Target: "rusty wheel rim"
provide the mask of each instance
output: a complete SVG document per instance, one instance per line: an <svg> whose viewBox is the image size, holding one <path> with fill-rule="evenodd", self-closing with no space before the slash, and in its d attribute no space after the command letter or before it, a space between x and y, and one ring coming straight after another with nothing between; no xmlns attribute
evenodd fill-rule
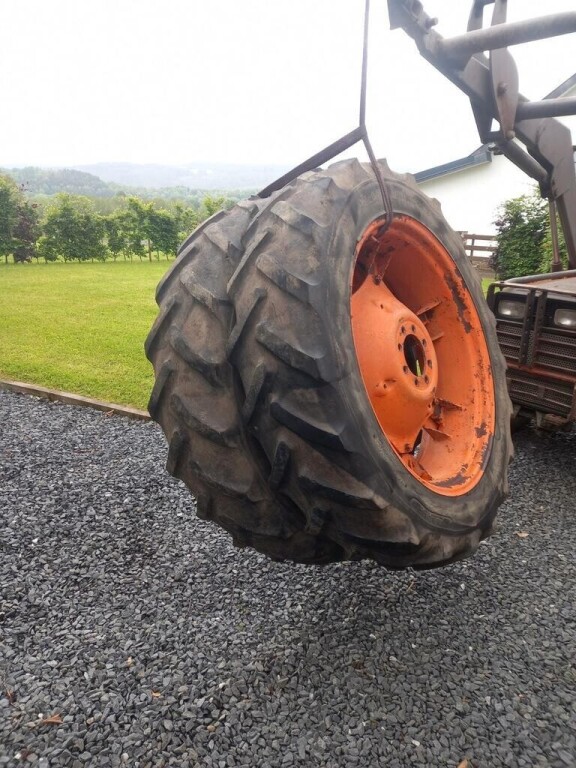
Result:
<svg viewBox="0 0 576 768"><path fill-rule="evenodd" d="M494 387L488 350L478 312L456 265L445 247L424 224L408 216L398 214L385 232L381 221L374 221L364 233L357 246L352 282L351 313L352 332L359 369L371 405L382 432L399 459L412 476L432 491L445 496L458 496L470 491L481 479L494 432L495 416Z"/></svg>

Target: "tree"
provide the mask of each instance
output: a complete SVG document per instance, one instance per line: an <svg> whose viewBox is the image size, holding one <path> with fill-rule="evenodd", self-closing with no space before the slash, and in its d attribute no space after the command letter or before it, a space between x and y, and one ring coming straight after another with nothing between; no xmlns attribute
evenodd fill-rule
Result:
<svg viewBox="0 0 576 768"><path fill-rule="evenodd" d="M122 215L119 211L111 215L103 217L103 222L105 231L107 247L115 262L119 254L127 252L127 242L125 232L122 226Z"/></svg>
<svg viewBox="0 0 576 768"><path fill-rule="evenodd" d="M43 235L39 240L38 246L40 254L48 261L54 261L60 256L66 261L75 260L104 259L106 253L103 241L104 237L104 225L101 217L95 213L88 198L76 197L64 193L56 196L56 201L47 211L43 227Z"/></svg>
<svg viewBox="0 0 576 768"><path fill-rule="evenodd" d="M90 210L85 210L80 213L79 218L79 223L82 233L83 243L81 260L102 261L106 261L106 249L104 245L105 229L102 217Z"/></svg>
<svg viewBox="0 0 576 768"><path fill-rule="evenodd" d="M31 261L32 257L36 256L36 242L40 232L38 206L26 199L22 196L18 204L17 213L17 219L13 230L14 242L14 247L13 254L15 263L19 263Z"/></svg>
<svg viewBox="0 0 576 768"><path fill-rule="evenodd" d="M174 207L174 215L178 236L178 243L183 242L192 231L197 227L200 222L200 216L199 212L196 208L189 206L185 206L180 203L176 203Z"/></svg>
<svg viewBox="0 0 576 768"><path fill-rule="evenodd" d="M155 210L151 207L147 213L147 234L149 239L150 249L156 252L158 259L159 253L170 254L175 254L178 246L178 230L175 218L167 210Z"/></svg>
<svg viewBox="0 0 576 768"><path fill-rule="evenodd" d="M200 215L200 221L201 221L226 208L228 202L224 196L220 196L214 197L210 195L206 195L203 200Z"/></svg>
<svg viewBox="0 0 576 768"><path fill-rule="evenodd" d="M6 263L8 262L8 257L13 253L16 246L14 232L18 219L18 208L22 194L15 182L7 176L2 175L0 178L0 256L4 256Z"/></svg>
<svg viewBox="0 0 576 768"><path fill-rule="evenodd" d="M28 261L33 257L53 261L61 258L65 261L105 260L110 254L115 261L121 253L124 258L138 256L141 260L146 254L150 260L163 253L168 257L176 252L178 245L204 220L220 210L231 207L234 201L216 193L179 199L174 197L160 197L150 200L119 192L112 197L86 197L63 192L53 196L37 196L30 199L10 176L0 176L0 258L13 255L15 261ZM26 169L26 178L42 183L48 178L42 169Z"/></svg>
<svg viewBox="0 0 576 768"><path fill-rule="evenodd" d="M153 255L154 251L158 259L160 253L170 254L175 252L178 245L178 226L176 216L165 210L155 210L153 202L145 202L135 197L129 197L127 201L125 210L118 214L119 237L123 238L127 252L131 255L137 255L141 260L146 252L150 261Z"/></svg>
<svg viewBox="0 0 576 768"><path fill-rule="evenodd" d="M146 220L145 204L139 199L135 197L129 197L127 200L126 209L119 214L119 219L126 245L126 250L131 260L133 256L138 256L141 260L145 252L144 243L146 236L145 220Z"/></svg>
<svg viewBox="0 0 576 768"><path fill-rule="evenodd" d="M57 239L50 235L43 235L38 238L36 250L37 257L43 257L46 263L57 261L60 255L58 250Z"/></svg>
<svg viewBox="0 0 576 768"><path fill-rule="evenodd" d="M501 279L533 274L540 270L545 252L543 246L549 227L547 204L536 192L506 201L500 208L495 223L498 235L498 245L492 260L495 270Z"/></svg>

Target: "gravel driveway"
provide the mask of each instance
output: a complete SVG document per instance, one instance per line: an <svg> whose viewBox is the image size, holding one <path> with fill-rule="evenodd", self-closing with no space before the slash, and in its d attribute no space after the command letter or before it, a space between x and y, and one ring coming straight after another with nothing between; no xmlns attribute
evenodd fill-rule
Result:
<svg viewBox="0 0 576 768"><path fill-rule="evenodd" d="M192 497L164 472L165 444L156 425L0 392L0 765L83 766L282 766L443 767L576 766L576 472L576 435L519 434L511 479L511 500L500 510L498 531L472 559L437 571L392 573L368 563L348 563L324 568L276 564L251 551L234 549L225 533L195 518Z"/></svg>

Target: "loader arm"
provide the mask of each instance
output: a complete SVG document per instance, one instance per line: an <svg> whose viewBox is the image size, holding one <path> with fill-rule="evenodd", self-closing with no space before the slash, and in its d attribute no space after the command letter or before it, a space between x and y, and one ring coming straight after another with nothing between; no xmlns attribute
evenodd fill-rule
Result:
<svg viewBox="0 0 576 768"><path fill-rule="evenodd" d="M576 11L556 14L518 22L506 23L506 0L473 0L467 33L451 38L444 38L433 29L438 21L425 12L419 0L388 0L391 29L400 27L414 39L422 56L463 91L470 99L481 140L485 143L491 142L518 167L538 182L543 197L548 198L557 209L565 238L570 267L576 270L576 179L571 131L552 116L576 114L576 98L558 98L541 101L530 101L519 93L517 67L506 46L568 33L576 32ZM484 7L493 4L492 26L483 27ZM499 122L499 130L492 130L493 120Z"/></svg>

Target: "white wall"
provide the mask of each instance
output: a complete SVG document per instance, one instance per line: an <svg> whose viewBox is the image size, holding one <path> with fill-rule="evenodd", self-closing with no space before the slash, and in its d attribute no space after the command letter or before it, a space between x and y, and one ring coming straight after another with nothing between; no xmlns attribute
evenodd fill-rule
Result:
<svg viewBox="0 0 576 768"><path fill-rule="evenodd" d="M495 232L494 220L498 206L507 200L525 194L530 194L537 184L502 155L494 155L491 162L469 168L431 180L422 182L419 186L427 195L438 199L442 207L443 214L452 228L477 234L491 234Z"/></svg>
<svg viewBox="0 0 576 768"><path fill-rule="evenodd" d="M536 182L521 171L510 161L501 155L493 155L492 162L470 168L428 181L422 182L419 186L426 194L439 200L445 217L453 229L479 234L491 234L495 232L494 222L498 206L507 200L528 193L537 186ZM576 142L576 116L559 118L571 130L573 142ZM564 94L569 97L576 95L576 87Z"/></svg>

